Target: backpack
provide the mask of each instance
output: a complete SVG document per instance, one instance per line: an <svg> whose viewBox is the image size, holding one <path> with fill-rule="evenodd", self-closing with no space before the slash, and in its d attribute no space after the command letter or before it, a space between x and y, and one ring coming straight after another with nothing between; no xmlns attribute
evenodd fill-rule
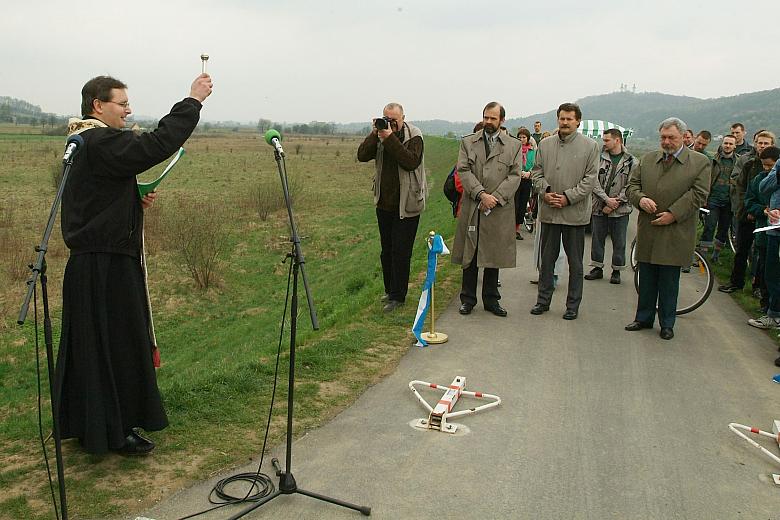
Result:
<svg viewBox="0 0 780 520"><path fill-rule="evenodd" d="M452 207L453 217L457 217L457 210L462 194L456 188L455 177L456 173L456 167L453 167L445 180L443 188L444 195L450 202Z"/></svg>

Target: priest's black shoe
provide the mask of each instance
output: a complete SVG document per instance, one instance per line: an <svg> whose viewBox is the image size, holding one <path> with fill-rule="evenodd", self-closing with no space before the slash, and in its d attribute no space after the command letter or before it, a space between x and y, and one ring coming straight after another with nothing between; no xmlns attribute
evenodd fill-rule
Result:
<svg viewBox="0 0 780 520"><path fill-rule="evenodd" d="M507 315L507 311L498 304L497 303L489 306L485 306L485 310L492 313L497 316L502 317L506 317Z"/></svg>
<svg viewBox="0 0 780 520"><path fill-rule="evenodd" d="M669 327L662 327L659 334L662 339L667 340L671 340L674 336L673 329Z"/></svg>
<svg viewBox="0 0 780 520"><path fill-rule="evenodd" d="M577 319L578 315L578 312L574 310L567 309L563 315L563 319L568 320L573 320Z"/></svg>
<svg viewBox="0 0 780 520"><path fill-rule="evenodd" d="M126 455L141 455L150 453L155 447L154 443L150 440L137 433L134 429L125 439L125 444L121 447L115 450L118 453Z"/></svg>
<svg viewBox="0 0 780 520"><path fill-rule="evenodd" d="M626 331L639 331L637 330L652 328L652 324L650 324L638 321L634 321L624 327Z"/></svg>
<svg viewBox="0 0 780 520"><path fill-rule="evenodd" d="M603 269L598 267L594 267L589 273L584 276L584 279L589 280L603 279Z"/></svg>
<svg viewBox="0 0 780 520"><path fill-rule="evenodd" d="M530 313L534 315L540 315L549 310L549 306L540 304L536 304L531 310Z"/></svg>
<svg viewBox="0 0 780 520"><path fill-rule="evenodd" d="M473 305L466 303L462 303L459 309L459 313L462 315L467 315L471 313L473 308Z"/></svg>

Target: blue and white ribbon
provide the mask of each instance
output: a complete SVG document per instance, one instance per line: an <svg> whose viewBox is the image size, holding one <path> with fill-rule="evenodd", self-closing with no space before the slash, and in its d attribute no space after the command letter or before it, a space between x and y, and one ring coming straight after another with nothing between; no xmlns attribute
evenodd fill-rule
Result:
<svg viewBox="0 0 780 520"><path fill-rule="evenodd" d="M423 347L428 345L426 341L422 338L422 331L431 300L431 292L435 281L437 261L437 256L441 254L446 255L450 253L444 242L443 238L439 234L435 234L429 244L427 271L426 278L418 306L412 330L417 340L416 346Z"/></svg>

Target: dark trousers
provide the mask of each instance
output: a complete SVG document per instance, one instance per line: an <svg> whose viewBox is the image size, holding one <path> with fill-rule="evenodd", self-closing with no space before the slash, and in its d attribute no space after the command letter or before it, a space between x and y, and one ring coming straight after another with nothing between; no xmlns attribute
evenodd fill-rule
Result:
<svg viewBox="0 0 780 520"><path fill-rule="evenodd" d="M738 221L736 237L737 241L733 267L730 279L730 283L740 289L744 287L745 278L748 256L750 253L753 242L753 231L755 228L755 222L745 220Z"/></svg>
<svg viewBox="0 0 780 520"><path fill-rule="evenodd" d="M478 302L476 296L479 268L477 262L479 246L479 219L477 222L477 242L471 263L463 269L462 276L462 287L460 295L460 299L461 303L473 306ZM501 297L498 288L498 284L499 268L483 268L482 295L483 306L488 307L497 305Z"/></svg>
<svg viewBox="0 0 780 520"><path fill-rule="evenodd" d="M389 212L377 208L376 213L380 235L381 249L380 257L383 275L384 288L390 300L404 302L408 289L410 263L416 234L419 222L419 216L400 218L397 212Z"/></svg>
<svg viewBox="0 0 780 520"><path fill-rule="evenodd" d="M522 224L524 220L524 216L527 210L528 203L531 193L532 187L532 183L531 179L523 179L520 184L515 194L515 219L516 225Z"/></svg>
<svg viewBox="0 0 780 520"><path fill-rule="evenodd" d="M645 323L653 324L655 320L656 308L658 312L659 324L662 328L673 328L676 318L676 310L678 297L680 276L680 266L672 266L653 264L645 262L639 262L639 295L635 320Z"/></svg>
<svg viewBox="0 0 780 520"><path fill-rule="evenodd" d="M540 234L540 258L541 256L537 301L538 304L549 306L551 302L554 289L554 266L560 252L561 241L567 257L569 270L568 290L566 304L566 309L577 312L582 298L583 280L583 262L585 230L586 226L577 226L541 223Z"/></svg>
<svg viewBox="0 0 780 520"><path fill-rule="evenodd" d="M603 268L604 264L605 246L607 234L610 236L612 244L612 253L611 266L613 270L620 270L626 266L626 241L629 215L625 215L618 217L609 217L605 215L593 215L591 222L592 241L591 256L591 266Z"/></svg>
<svg viewBox="0 0 780 520"><path fill-rule="evenodd" d="M715 235L716 249L720 250L724 244L728 242L728 229L731 222L731 210L730 201L722 204L708 203L707 208L710 212L706 217L700 243L702 247L707 248L711 246L713 242L713 235ZM717 226L717 234L714 233Z"/></svg>
<svg viewBox="0 0 780 520"><path fill-rule="evenodd" d="M753 289L759 288L760 292L760 305L762 309L768 308L769 302L769 294L766 282L765 269L766 271L766 244L760 245L756 242L756 253L755 260L756 275L753 284Z"/></svg>
<svg viewBox="0 0 780 520"><path fill-rule="evenodd" d="M774 235L767 235L767 240L765 266L765 281L769 296L769 302L767 315L774 318L780 318L780 236Z"/></svg>

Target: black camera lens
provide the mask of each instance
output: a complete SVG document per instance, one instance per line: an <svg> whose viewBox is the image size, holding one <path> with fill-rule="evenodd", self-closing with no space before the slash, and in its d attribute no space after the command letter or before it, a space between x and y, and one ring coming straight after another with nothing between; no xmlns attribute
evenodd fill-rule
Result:
<svg viewBox="0 0 780 520"><path fill-rule="evenodd" d="M379 130L384 130L388 128L388 121L384 118L379 118L375 119L375 127Z"/></svg>

